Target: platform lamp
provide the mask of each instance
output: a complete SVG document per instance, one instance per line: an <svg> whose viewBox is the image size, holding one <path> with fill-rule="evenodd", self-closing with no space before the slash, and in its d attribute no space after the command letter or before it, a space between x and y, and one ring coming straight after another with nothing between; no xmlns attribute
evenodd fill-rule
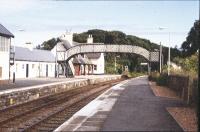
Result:
<svg viewBox="0 0 200 132"><path fill-rule="evenodd" d="M119 54L118 56L115 56L115 73L116 71L116 58L120 58Z"/></svg>
<svg viewBox="0 0 200 132"><path fill-rule="evenodd" d="M168 63L167 61L168 69L168 75L170 75L170 53L171 55L170 50L170 31L169 33L169 40L168 53ZM160 74L162 71L162 58L161 60L162 56L162 46L160 41ZM168 29L165 27L160 27L157 29L161 30Z"/></svg>
<svg viewBox="0 0 200 132"><path fill-rule="evenodd" d="M162 58L163 60L162 55L162 45L160 40L160 50L159 63L159 72L162 73ZM162 30L167 29L164 27L159 27L158 29L161 31Z"/></svg>

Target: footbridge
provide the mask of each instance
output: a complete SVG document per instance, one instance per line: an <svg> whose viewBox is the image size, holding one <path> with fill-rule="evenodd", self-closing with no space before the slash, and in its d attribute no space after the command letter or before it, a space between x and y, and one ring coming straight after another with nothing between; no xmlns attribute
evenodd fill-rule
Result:
<svg viewBox="0 0 200 132"><path fill-rule="evenodd" d="M92 44L82 44L70 47L70 48L64 51L57 51L57 61L61 64L63 65L64 74L67 76L69 72L69 67L72 72L73 76L74 74L74 68L72 63L73 62L69 60L76 55L80 54L91 53L124 53L135 54L142 57L148 62L148 65L149 73L151 68L149 66L150 63L153 62L159 62L159 52L157 51L152 51L154 52L149 51L144 48L137 46L122 44L112 44L94 43Z"/></svg>
<svg viewBox="0 0 200 132"><path fill-rule="evenodd" d="M137 46L130 45L118 44L81 44L72 47L65 51L56 51L58 52L57 56L57 60L60 61L64 61L68 62L68 60L72 58L74 56L79 54L88 53L129 53L138 55L144 58L149 62L158 62L159 60L159 52L155 51L152 52L147 50L144 48Z"/></svg>

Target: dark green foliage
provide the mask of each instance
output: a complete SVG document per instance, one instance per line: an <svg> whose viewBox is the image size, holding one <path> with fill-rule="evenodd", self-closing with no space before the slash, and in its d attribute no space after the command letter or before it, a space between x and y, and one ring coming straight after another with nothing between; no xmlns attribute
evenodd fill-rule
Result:
<svg viewBox="0 0 200 132"><path fill-rule="evenodd" d="M167 74L159 74L161 75L157 78L156 83L161 86L167 86L167 82L168 76Z"/></svg>
<svg viewBox="0 0 200 132"><path fill-rule="evenodd" d="M186 39L186 41L184 41L181 48L182 48L183 52L183 56L190 56L195 53L196 53L199 47L200 39L200 33L199 35L200 29L200 24L199 20L195 22L193 26L190 30Z"/></svg>
<svg viewBox="0 0 200 132"><path fill-rule="evenodd" d="M41 49L50 50L59 42L60 42L60 39L58 38L53 38L47 41L44 41L40 47ZM39 46L38 45L38 47L39 47Z"/></svg>
<svg viewBox="0 0 200 132"><path fill-rule="evenodd" d="M152 72L150 76L149 74L149 77L148 77L150 81L153 81L157 83L157 85L163 86L167 86L167 82L168 76L166 73L162 74L160 74L157 72Z"/></svg>

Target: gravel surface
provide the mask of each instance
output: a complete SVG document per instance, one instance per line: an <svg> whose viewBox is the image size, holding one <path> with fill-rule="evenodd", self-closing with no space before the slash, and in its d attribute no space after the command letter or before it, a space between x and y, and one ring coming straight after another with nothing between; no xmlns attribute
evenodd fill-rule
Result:
<svg viewBox="0 0 200 132"><path fill-rule="evenodd" d="M195 108L191 107L168 107L167 110L176 121L183 129L185 131L198 131L197 117L196 113ZM150 85L153 92L156 96L163 97L171 98L179 100L181 100L174 91L166 87L161 86L157 86L155 82L149 82Z"/></svg>
<svg viewBox="0 0 200 132"><path fill-rule="evenodd" d="M156 83L154 82L149 82L150 85L153 92L156 96L163 97L171 98L175 99L180 100L180 97L172 90L166 87L156 85Z"/></svg>
<svg viewBox="0 0 200 132"><path fill-rule="evenodd" d="M168 111L179 124L184 130L185 131L194 131L192 132L196 131L196 132L198 131L197 118L196 113L194 108L186 107L171 107L166 109L168 110Z"/></svg>

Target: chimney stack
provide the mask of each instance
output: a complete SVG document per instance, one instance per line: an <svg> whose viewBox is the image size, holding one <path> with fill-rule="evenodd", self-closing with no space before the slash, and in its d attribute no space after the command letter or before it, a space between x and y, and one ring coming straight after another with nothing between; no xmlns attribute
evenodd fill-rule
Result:
<svg viewBox="0 0 200 132"><path fill-rule="evenodd" d="M73 33L69 32L71 31L66 31L65 35L64 33L61 37L58 37L62 40L65 40L69 42L71 46L72 44L73 46L72 42L73 44Z"/></svg>
<svg viewBox="0 0 200 132"><path fill-rule="evenodd" d="M87 43L89 43L89 44L93 43L93 38L91 34L90 33L87 39Z"/></svg>
<svg viewBox="0 0 200 132"><path fill-rule="evenodd" d="M34 45L30 42L26 42L25 45L25 47L29 49L29 50L33 50L34 49Z"/></svg>

